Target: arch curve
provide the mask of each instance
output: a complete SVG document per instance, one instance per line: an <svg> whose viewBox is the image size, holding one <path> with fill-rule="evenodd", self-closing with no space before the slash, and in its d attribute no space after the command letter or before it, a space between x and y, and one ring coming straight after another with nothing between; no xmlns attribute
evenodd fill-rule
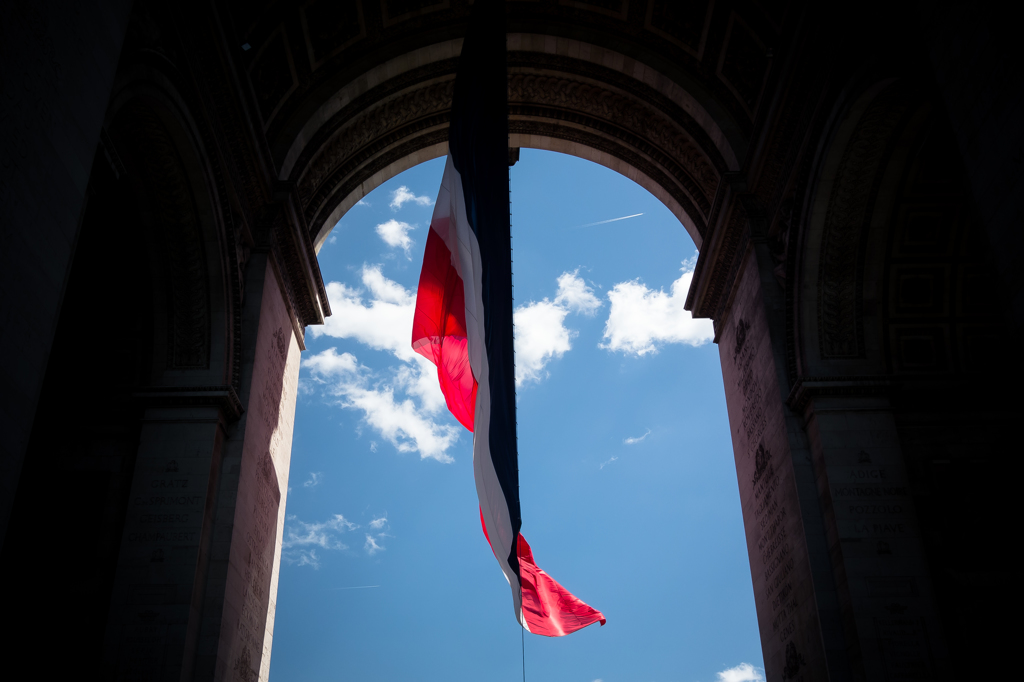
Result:
<svg viewBox="0 0 1024 682"><path fill-rule="evenodd" d="M141 218L139 241L142 258L149 259L154 277L154 334L153 385L182 386L230 384L234 376L233 309L229 252L212 169L197 126L172 89L147 87L135 88L129 83L115 98L107 119L109 153L116 157L116 163L126 170L124 181L131 184Z"/></svg>
<svg viewBox="0 0 1024 682"><path fill-rule="evenodd" d="M678 217L698 246L702 243L722 174L738 167L737 157L720 126L701 104L681 86L649 66L612 51L575 40L528 34L509 35L509 100L511 147L531 147L572 154L602 164L638 182L662 201ZM280 176L296 188L312 242L318 247L339 218L367 192L402 169L445 153L452 87L462 40L454 39L415 51L380 65L353 79L325 101L301 128L285 154Z"/></svg>

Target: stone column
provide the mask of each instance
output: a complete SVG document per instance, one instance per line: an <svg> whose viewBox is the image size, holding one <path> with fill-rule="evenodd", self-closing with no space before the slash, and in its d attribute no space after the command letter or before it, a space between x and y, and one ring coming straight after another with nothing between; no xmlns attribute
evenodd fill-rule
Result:
<svg viewBox="0 0 1024 682"><path fill-rule="evenodd" d="M921 537L895 423L886 397L856 394L865 390L854 380L817 388L827 394L807 398L804 412L825 523L827 539L843 615L852 668L871 680L950 680L950 666L937 616ZM808 393L814 386L800 386Z"/></svg>
<svg viewBox="0 0 1024 682"><path fill-rule="evenodd" d="M266 680L268 676L300 358L301 342L274 257L259 253L250 264L244 327L242 402L229 387L193 388L154 388L136 395L148 404L137 459L107 631L104 678L123 680Z"/></svg>
<svg viewBox="0 0 1024 682"><path fill-rule="evenodd" d="M183 667L194 653L202 596L201 592L210 543L210 512L218 478L224 429L223 409L215 405L201 405L210 397L202 392L152 392L145 395L147 401L167 404L146 409L124 528L105 642L105 679L181 679ZM175 402L194 403L174 407Z"/></svg>
<svg viewBox="0 0 1024 682"><path fill-rule="evenodd" d="M301 350L300 339L293 329L292 318L273 258L266 258L262 299L248 402L239 462L230 468L237 486L234 499L225 499L221 514L233 505L233 511L213 676L215 680L264 681L268 678L289 469Z"/></svg>
<svg viewBox="0 0 1024 682"><path fill-rule="evenodd" d="M688 300L690 308L705 315L714 313L765 667L768 682L949 679L949 669L896 427L886 395L891 380L883 376L814 378L790 375L793 322L786 319L787 304L765 244L741 219L730 219L721 235L714 235L702 253Z"/></svg>
<svg viewBox="0 0 1024 682"><path fill-rule="evenodd" d="M755 250L750 248L742 259L728 314L716 323L754 593L767 679L805 681L849 679L835 594L810 455L802 428L785 404L784 373L780 371L780 340L772 336Z"/></svg>

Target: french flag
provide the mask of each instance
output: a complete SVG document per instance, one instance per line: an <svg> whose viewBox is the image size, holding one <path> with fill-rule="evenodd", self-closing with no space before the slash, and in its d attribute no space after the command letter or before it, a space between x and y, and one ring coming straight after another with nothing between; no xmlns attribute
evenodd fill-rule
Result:
<svg viewBox="0 0 1024 682"><path fill-rule="evenodd" d="M440 385L451 413L473 434L474 472L484 533L511 587L515 612L519 623L531 633L560 637L606 618L573 595L536 565L530 546L522 535L519 493L513 339L513 312L508 160L508 118L504 2L477 0L456 77L449 137L449 153L431 223L417 295L412 337L413 349L436 364Z"/></svg>

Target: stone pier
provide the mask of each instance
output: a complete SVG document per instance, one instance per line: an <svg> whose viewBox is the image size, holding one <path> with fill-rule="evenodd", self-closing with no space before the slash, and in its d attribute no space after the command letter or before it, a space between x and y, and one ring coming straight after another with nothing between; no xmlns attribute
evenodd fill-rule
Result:
<svg viewBox="0 0 1024 682"><path fill-rule="evenodd" d="M622 173L663 201L700 250L686 309L715 321L766 674L769 682L950 680L977 677L978 661L997 660L1016 644L1004 624L1006 595L1016 593L1017 569L1005 547L1016 535L1013 485L1020 415L1022 296L1022 87L1015 25L989 6L947 3L669 2L655 0L508 2L509 144L574 154ZM332 314L316 253L346 211L396 173L446 152L453 82L474 2L311 1L252 2L0 1L0 446L0 576L9 590L3 654L17 663L64 627L35 676L129 680L267 680L270 665L298 374L306 330Z"/></svg>

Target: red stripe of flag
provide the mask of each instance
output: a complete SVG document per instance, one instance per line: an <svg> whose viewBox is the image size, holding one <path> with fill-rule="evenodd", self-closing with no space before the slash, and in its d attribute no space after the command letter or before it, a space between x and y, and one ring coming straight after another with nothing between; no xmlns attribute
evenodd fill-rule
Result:
<svg viewBox="0 0 1024 682"><path fill-rule="evenodd" d="M412 346L415 351L433 362L437 367L439 383L450 411L463 426L473 432L477 384L471 369L468 350L463 282L452 262L452 254L436 228L433 220L428 237L418 290L413 325Z"/></svg>

